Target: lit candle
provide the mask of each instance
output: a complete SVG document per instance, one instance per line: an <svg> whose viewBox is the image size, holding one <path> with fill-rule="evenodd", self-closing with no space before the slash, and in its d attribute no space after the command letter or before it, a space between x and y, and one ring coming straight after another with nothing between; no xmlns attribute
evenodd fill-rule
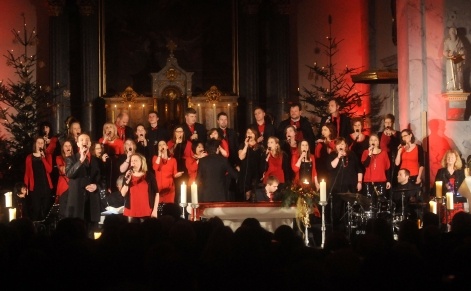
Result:
<svg viewBox="0 0 471 291"><path fill-rule="evenodd" d="M15 219L16 219L16 208L9 208L9 221L11 221Z"/></svg>
<svg viewBox="0 0 471 291"><path fill-rule="evenodd" d="M435 183L436 193L436 197L438 198L442 198L442 181L436 181Z"/></svg>
<svg viewBox="0 0 471 291"><path fill-rule="evenodd" d="M216 115L217 115L216 112L216 104L213 103L213 127L216 127L217 126Z"/></svg>
<svg viewBox="0 0 471 291"><path fill-rule="evenodd" d="M437 203L435 201L431 201L429 202L430 212L436 214L437 214Z"/></svg>
<svg viewBox="0 0 471 291"><path fill-rule="evenodd" d="M95 240L100 238L102 234L101 232L94 232L94 238Z"/></svg>
<svg viewBox="0 0 471 291"><path fill-rule="evenodd" d="M12 207L12 192L7 192L3 195L5 195L5 207L7 208Z"/></svg>
<svg viewBox="0 0 471 291"><path fill-rule="evenodd" d="M187 188L185 183L184 181L181 185L181 194L180 203L185 204L187 203Z"/></svg>
<svg viewBox="0 0 471 291"><path fill-rule="evenodd" d="M454 209L453 194L452 192L447 192L446 195L446 206L448 210L452 210Z"/></svg>
<svg viewBox="0 0 471 291"><path fill-rule="evenodd" d="M191 186L191 200L192 204L198 204L198 200L197 185L194 181L193 184Z"/></svg>
<svg viewBox="0 0 471 291"><path fill-rule="evenodd" d="M327 201L326 194L326 183L323 178L322 181L320 183L320 200L321 202L325 202Z"/></svg>

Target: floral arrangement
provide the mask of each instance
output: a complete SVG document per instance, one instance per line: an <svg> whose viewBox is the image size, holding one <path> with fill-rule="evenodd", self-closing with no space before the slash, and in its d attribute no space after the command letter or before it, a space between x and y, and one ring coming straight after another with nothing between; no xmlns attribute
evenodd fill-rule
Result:
<svg viewBox="0 0 471 291"><path fill-rule="evenodd" d="M296 205L296 221L299 229L302 229L300 224L301 220L304 226L310 227L309 214L313 213L318 216L320 216L317 206L319 202L319 193L314 190L311 184L294 184L289 187L284 189L282 192L283 195L282 200L282 207L290 207Z"/></svg>

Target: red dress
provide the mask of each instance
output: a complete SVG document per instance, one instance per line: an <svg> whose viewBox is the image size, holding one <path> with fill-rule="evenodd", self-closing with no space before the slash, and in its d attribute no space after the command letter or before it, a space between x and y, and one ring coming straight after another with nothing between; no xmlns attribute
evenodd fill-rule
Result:
<svg viewBox="0 0 471 291"><path fill-rule="evenodd" d="M283 155L281 154L277 157L276 158L271 155L273 154L269 154L268 164L268 168L265 174L263 180L263 182L265 185L269 176L274 176L278 179L280 183L284 183L285 182L284 175L283 166L282 168L283 160Z"/></svg>
<svg viewBox="0 0 471 291"><path fill-rule="evenodd" d="M410 172L410 176L417 176L419 172L419 152L417 144L410 152L403 150L401 154L401 162L400 167L403 168L408 169Z"/></svg>
<svg viewBox="0 0 471 291"><path fill-rule="evenodd" d="M188 185L191 185L196 179L198 167L198 160L192 157L185 159L185 164L188 171L189 178L188 183Z"/></svg>
<svg viewBox="0 0 471 291"><path fill-rule="evenodd" d="M64 192L68 190L69 187L68 182L69 184L69 179L66 175L61 169L63 166L65 170L65 162L62 156L57 156L56 159L56 163L57 167L59 170L59 176L57 184L56 194L57 196L61 196Z"/></svg>
<svg viewBox="0 0 471 291"><path fill-rule="evenodd" d="M365 169L364 177L362 182L388 182L388 179L386 175L387 170L390 168L390 161L387 152L384 150L377 154L373 154L370 158L370 163ZM369 153L368 149L363 152L361 160L362 164L367 160Z"/></svg>
<svg viewBox="0 0 471 291"><path fill-rule="evenodd" d="M163 159L161 158L160 164L156 164L157 156L154 156L152 161L153 169L154 169L157 183L160 197L160 203L174 203L175 195L175 190L174 177L177 172L177 164L175 158Z"/></svg>
<svg viewBox="0 0 471 291"><path fill-rule="evenodd" d="M129 187L128 196L130 208L124 208L123 215L131 217L150 217L152 210L149 204L149 198L148 187L149 187L144 175L143 177L132 176Z"/></svg>
<svg viewBox="0 0 471 291"><path fill-rule="evenodd" d="M105 152L107 147L112 152L106 152L108 155L113 156L113 155L117 156L123 154L124 154L124 141L118 138L112 141L105 140L103 137L99 139L99 143L103 144L105 147Z"/></svg>

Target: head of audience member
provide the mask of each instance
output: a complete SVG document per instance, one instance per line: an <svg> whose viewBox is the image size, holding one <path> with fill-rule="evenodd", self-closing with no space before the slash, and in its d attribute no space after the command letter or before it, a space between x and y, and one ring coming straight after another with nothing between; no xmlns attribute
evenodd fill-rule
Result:
<svg viewBox="0 0 471 291"><path fill-rule="evenodd" d="M102 130L104 140L112 141L118 138L117 133L117 129L116 125L110 122L106 122L103 126L103 132Z"/></svg>
<svg viewBox="0 0 471 291"><path fill-rule="evenodd" d="M187 125L192 126L196 123L196 115L197 113L195 109L193 108L187 108L185 111L185 121Z"/></svg>
<svg viewBox="0 0 471 291"><path fill-rule="evenodd" d="M129 117L128 113L124 112L122 112L117 116L115 124L118 127L124 128L127 125L129 121Z"/></svg>
<svg viewBox="0 0 471 291"><path fill-rule="evenodd" d="M339 103L337 99L333 98L334 99L330 99L328 105L328 110L329 114L335 117L339 115L340 104Z"/></svg>
<svg viewBox="0 0 471 291"><path fill-rule="evenodd" d="M461 158L457 150L451 149L446 151L441 161L441 166L444 168L452 167L454 170L461 169L463 166Z"/></svg>
<svg viewBox="0 0 471 291"><path fill-rule="evenodd" d="M67 141L64 141L61 147L61 154L64 159L73 155L73 147L71 141L65 140Z"/></svg>
<svg viewBox="0 0 471 291"><path fill-rule="evenodd" d="M217 123L219 128L222 129L226 129L228 126L228 117L226 113L225 112L221 112L217 114Z"/></svg>
<svg viewBox="0 0 471 291"><path fill-rule="evenodd" d="M354 118L353 118L351 122L353 130L353 132L360 134L363 130L363 123L362 118L358 117Z"/></svg>
<svg viewBox="0 0 471 291"><path fill-rule="evenodd" d="M285 128L285 135L286 139L288 142L295 141L296 133L296 128L294 126L290 125Z"/></svg>
<svg viewBox="0 0 471 291"><path fill-rule="evenodd" d="M410 129L403 129L401 132L401 136L402 144L405 145L409 145L415 142L415 137L413 133Z"/></svg>
<svg viewBox="0 0 471 291"><path fill-rule="evenodd" d="M145 174L147 171L147 165L146 160L144 156L138 153L136 153L131 156L131 158L130 167L133 172L136 173L140 172Z"/></svg>
<svg viewBox="0 0 471 291"><path fill-rule="evenodd" d="M159 117L157 111L150 111L148 114L148 121L151 127L153 128L157 126L158 124Z"/></svg>
<svg viewBox="0 0 471 291"><path fill-rule="evenodd" d="M185 137L184 130L182 126L177 126L174 128L172 140L176 143L183 142L185 142Z"/></svg>
<svg viewBox="0 0 471 291"><path fill-rule="evenodd" d="M302 111L301 104L297 102L293 103L290 106L289 112L291 120L293 121L297 121L300 119Z"/></svg>
<svg viewBox="0 0 471 291"><path fill-rule="evenodd" d="M35 137L33 145L33 153L35 153L39 154L40 152L45 150L45 142L43 137L42 136L38 136L36 137Z"/></svg>
<svg viewBox="0 0 471 291"><path fill-rule="evenodd" d="M126 139L126 141L124 143L124 153L126 154L131 153L135 153L136 149L136 143L131 139Z"/></svg>
<svg viewBox="0 0 471 291"><path fill-rule="evenodd" d="M404 185L408 183L409 182L410 172L408 169L402 168L398 171L397 179L399 184Z"/></svg>
<svg viewBox="0 0 471 291"><path fill-rule="evenodd" d="M215 128L213 128L209 130L207 135L208 137L208 139L213 139L220 140L223 138L219 136L219 133L217 129Z"/></svg>
<svg viewBox="0 0 471 291"><path fill-rule="evenodd" d="M337 130L335 126L331 123L327 123L322 126L321 133L324 139L329 140L327 141L334 140L337 138Z"/></svg>
<svg viewBox="0 0 471 291"><path fill-rule="evenodd" d="M52 130L52 126L49 121L44 121L39 124L39 135L45 137L49 138L53 135Z"/></svg>
<svg viewBox="0 0 471 291"><path fill-rule="evenodd" d="M145 138L146 136L146 130L143 124L138 124L136 127L135 135L138 140L141 140Z"/></svg>
<svg viewBox="0 0 471 291"><path fill-rule="evenodd" d="M249 126L246 131L246 140L247 138L250 145L254 145L257 144L257 140L260 136L260 134L258 130L255 126Z"/></svg>
<svg viewBox="0 0 471 291"><path fill-rule="evenodd" d="M281 148L279 143L279 139L276 137L271 136L271 137L268 138L267 143L267 150L271 152L273 156L278 157L281 155Z"/></svg>
<svg viewBox="0 0 471 291"><path fill-rule="evenodd" d="M265 187L266 193L273 193L277 191L280 183L277 177L270 175L267 179Z"/></svg>
<svg viewBox="0 0 471 291"><path fill-rule="evenodd" d="M68 131L69 138L75 140L73 141L77 141L78 136L81 134L81 126L79 121L75 120L71 122L69 126Z"/></svg>
<svg viewBox="0 0 471 291"><path fill-rule="evenodd" d="M390 114L386 114L383 119L384 128L386 129L390 129L390 130L394 129L395 117L394 115L389 113Z"/></svg>
<svg viewBox="0 0 471 291"><path fill-rule="evenodd" d="M91 151L91 155L95 156L96 157L101 159L101 158L104 153L104 147L102 143L97 142L93 142L92 144Z"/></svg>
<svg viewBox="0 0 471 291"><path fill-rule="evenodd" d="M265 114L266 116L265 110L260 107L256 107L254 110L254 117L258 125L259 124L264 124L265 122Z"/></svg>
<svg viewBox="0 0 471 291"><path fill-rule="evenodd" d="M167 144L164 140L160 140L157 145L158 155L165 157L169 157L170 156L169 149Z"/></svg>

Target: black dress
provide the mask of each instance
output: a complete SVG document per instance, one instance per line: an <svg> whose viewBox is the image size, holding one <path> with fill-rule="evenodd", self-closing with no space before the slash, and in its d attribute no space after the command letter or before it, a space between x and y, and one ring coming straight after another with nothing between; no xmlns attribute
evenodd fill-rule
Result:
<svg viewBox="0 0 471 291"><path fill-rule="evenodd" d="M31 199L31 217L33 221L43 220L47 214L51 205L51 190L49 187L48 180L45 168L41 157L35 157L33 154L32 159L32 165L34 180L34 190L29 192Z"/></svg>
<svg viewBox="0 0 471 291"><path fill-rule="evenodd" d="M261 164L263 159L262 156L263 155L262 148L258 146L257 148L248 147L247 151L246 156L240 163L240 170L238 178L238 197L235 198L239 201L245 201L245 193L248 191L254 190L260 181L262 174L265 169L261 169ZM243 149L245 145L243 142L238 149Z"/></svg>

